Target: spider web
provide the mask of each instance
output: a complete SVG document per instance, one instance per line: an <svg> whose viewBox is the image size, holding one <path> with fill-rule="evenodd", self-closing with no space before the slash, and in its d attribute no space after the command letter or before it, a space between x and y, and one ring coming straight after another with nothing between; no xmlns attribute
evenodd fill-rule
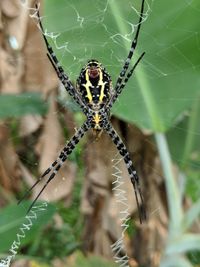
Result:
<svg viewBox="0 0 200 267"><path fill-rule="evenodd" d="M113 109L114 114L121 118L136 124L144 129L152 130L154 126L147 114L148 105L155 104L156 109L151 111L161 114L160 121L162 125L160 129L168 129L169 142L173 142L173 136L179 135L180 147L175 150L172 144L171 151L173 159L178 162L182 161L181 153L184 153L180 148L184 143L188 135L192 135L194 143L192 150L196 147L197 153L199 148L197 141L199 134L199 128L189 129L187 124L190 111L194 106L195 99L199 98L199 69L200 65L198 59L200 43L200 33L197 25L198 13L200 9L197 1L185 0L177 3L171 11L172 1L164 4L157 1L145 1L146 7L136 52L133 61L145 50L146 54L141 64L137 68L144 70L142 78L139 70L136 75L129 83ZM61 3L55 9L47 6L45 15L43 19L44 24L48 26L48 30L54 37L54 43L57 48L57 53L60 60L70 78L75 81L83 65L91 58L95 58L102 62L112 76L114 85L128 51L137 26L140 7L140 1L128 1L124 2L108 0L106 1L95 1L88 6L86 3L70 1ZM143 87L150 91L153 95L144 94ZM165 11L162 17L158 11ZM148 102L148 96L155 98ZM190 24L185 18L189 20Z"/></svg>
<svg viewBox="0 0 200 267"><path fill-rule="evenodd" d="M197 198L200 194L199 175L194 174L193 166L199 169L199 147L197 143L200 133L198 126L192 129L188 128L189 120L188 115L194 101L198 94L197 81L197 74L199 71L199 61L198 56L200 44L200 33L195 24L196 20L191 18L200 11L200 7L196 1L188 0L182 1L183 4L174 5L173 1L167 1L165 14L159 13L160 7L158 1L146 1L146 10L144 16L141 34L134 59L135 59L145 50L147 54L142 63L142 67L145 71L146 77L151 84L155 88L156 100L159 104L159 111L167 116L162 115L162 121L165 127L169 129L168 134L168 139L171 146L171 151L172 159L181 164L183 160L181 147L184 143L188 135L192 137L194 143L192 148L193 156L188 163L189 165L189 178L191 182L195 184L196 190L192 192ZM71 79L75 80L84 64L91 58L95 58L102 62L113 78L114 84L126 56L137 25L140 7L140 1L116 1L112 0L102 1L92 1L89 6L83 1L60 1L59 4L54 0L51 5L46 5L46 10L43 22L47 30L46 34L49 38L53 46L56 47L57 54L66 71ZM113 112L119 117L129 122L133 122L145 129L151 130L149 126L149 119L146 119L146 107L142 108L139 107L145 105L144 96L137 86L141 84L137 77L129 84L126 90L133 90L133 93L123 94ZM133 121L125 114L131 112L126 107L126 103L132 96L134 109ZM191 93L181 90L175 90L178 82L185 88L187 87ZM180 25L179 21L182 16L187 17L187 21L191 22L191 26L187 23ZM169 23L164 24L159 20L159 26L156 25L158 16ZM163 19L170 14L171 20ZM171 110L170 105L179 107ZM178 138L178 146L173 146L176 142ZM175 116L170 117L170 113L175 113ZM167 32L171 33L169 41ZM171 92L170 98L166 93ZM187 79L190 74L191 78ZM167 97L168 103L165 102ZM66 102L69 103L68 97Z"/></svg>
<svg viewBox="0 0 200 267"><path fill-rule="evenodd" d="M108 70L113 78L114 85L129 48L137 25L140 7L140 1L127 1L122 4L121 1L115 1L111 0L94 2L88 7L86 3L69 1L60 1L59 6L52 0L50 5L46 5L43 21L46 30L46 34L52 41L52 45L56 46L56 52L62 65L63 65L70 78L75 81L83 65L91 58L97 58ZM191 107L191 103L194 99L198 90L196 83L195 76L199 68L199 62L196 56L199 50L200 39L199 32L195 24L199 8L195 1L182 1L182 5L177 4L171 13L169 11L170 20L164 18L157 21L157 10L161 9L157 1L145 1L146 7L142 23L142 30L140 34L139 41L134 57L135 60L144 50L146 53L145 58L141 64L145 71L145 75L153 85L157 85L155 89L155 94L158 94L159 105L157 110L163 112L160 106L166 106L169 114L169 104L178 103L179 109L175 110L175 119L179 120L178 113L181 117L183 106L181 103L188 102L187 107ZM142 91L137 89L140 82L137 77L141 75L137 73L136 77L130 81L128 88L134 88L125 90L114 112L119 116L127 120L143 126L151 126L143 128L151 128L153 125L143 125L145 108L144 111L140 108L141 117L135 118L134 112L138 109L134 105L140 104L143 105L145 101L142 97ZM171 94L169 99L170 103L166 104L166 98L173 82L179 81L186 84L188 77L184 77L187 73L191 74L193 72L192 80L194 82L192 94L188 95L186 92L177 90ZM126 112L125 105L129 106L126 102L128 96L134 91L133 99L133 122L123 114ZM193 14L195 20L191 26L186 23L180 25L179 20L187 15L189 20ZM167 118L170 115L165 113L166 117L162 117L165 128L172 127ZM167 90L162 90L161 83L164 84L166 80L168 84ZM156 33L151 29L160 22ZM167 12L171 2L167 4L163 5ZM173 80L176 75L179 80ZM191 54L186 50L187 46Z"/></svg>
<svg viewBox="0 0 200 267"><path fill-rule="evenodd" d="M158 19L156 11L158 9L165 10L155 1L146 1L146 7L143 20L142 30L139 39L139 43L133 59L134 62L142 52L147 51L142 63L136 70L137 76L129 82L129 88L134 88L125 91L115 107L114 106L113 112L122 118L145 128L152 128L153 123L147 113L151 107L148 106L149 98L148 91L150 91L152 96L152 105L154 105L160 117L161 130L170 128L172 124L176 121L178 114L182 113L183 107L188 108L191 106L198 91L197 81L193 88L194 98L185 88L185 82L192 80L185 78L194 76L199 69L199 63L195 56L186 52L186 47L191 47L192 50L199 51L199 33L197 28L188 27L186 23L181 25L182 17L187 16L190 10L195 16L198 11L198 7L194 6L193 1L184 1L181 6L177 4L178 8L174 9L173 13L169 19ZM54 10L47 5L45 16L43 19L44 24L46 23L49 32L55 36L59 35L56 42L57 52L58 57L72 80L76 80L82 66L91 58L96 58L106 67L113 78L113 84L115 82L125 58L127 55L134 32L137 26L140 7L140 1L131 2L127 0L125 4L120 1L97 1L91 4L87 7L86 3L75 3L71 1L65 2ZM173 90L172 84L180 84L180 90ZM133 106L125 104L131 99L133 99ZM158 28L156 32L151 28L156 26ZM170 2L166 5L166 9L170 7ZM173 108L169 113L170 104ZM177 106L173 103L178 102Z"/></svg>

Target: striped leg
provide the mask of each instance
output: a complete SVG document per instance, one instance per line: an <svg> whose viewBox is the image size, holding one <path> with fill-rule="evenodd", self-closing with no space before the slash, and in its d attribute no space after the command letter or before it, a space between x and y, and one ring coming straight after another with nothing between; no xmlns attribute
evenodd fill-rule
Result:
<svg viewBox="0 0 200 267"><path fill-rule="evenodd" d="M143 52L134 65L128 73L125 79L121 83L118 88L117 87L115 92L114 90L114 93L109 102L107 106L107 109L111 109L111 108L120 94L121 94L122 91L129 79L132 75L136 67L143 57L145 53L146 52Z"/></svg>
<svg viewBox="0 0 200 267"><path fill-rule="evenodd" d="M20 200L18 203L19 204L31 191L43 178L49 174L50 174L49 178L48 179L37 196L32 203L28 210L28 212L29 212L37 200L49 183L56 175L59 170L68 157L72 152L76 145L87 131L90 127L90 126L87 121L77 130L77 131L73 137L71 139L65 146L61 152L59 156L52 164L42 175L33 185L24 195Z"/></svg>
<svg viewBox="0 0 200 267"><path fill-rule="evenodd" d="M119 152L123 158L127 168L131 181L132 184L134 188L137 206L139 214L140 222L141 223L146 220L146 214L144 202L139 182L139 178L131 160L128 152L124 144L119 136L112 126L109 122L105 128L106 131L110 136L112 140L116 146Z"/></svg>
<svg viewBox="0 0 200 267"><path fill-rule="evenodd" d="M140 15L140 16L136 32L134 39L133 39L129 53L126 59L123 67L120 73L116 83L115 90L118 90L120 87L122 81L125 76L129 66L131 60L134 53L135 49L137 45L137 42L141 26L141 24L143 16L144 8L144 4L145 0L142 0Z"/></svg>
<svg viewBox="0 0 200 267"><path fill-rule="evenodd" d="M59 79L62 83L67 91L73 98L79 106L80 106L84 113L86 113L87 108L85 104L84 104L76 90L72 84L69 78L64 71L64 70L60 64L52 48L48 42L48 41L44 33L44 31L40 16L39 11L38 5L36 3L36 5L37 13L36 11L37 18L39 22L40 28L42 32L43 37L48 51L47 55L53 67L56 72Z"/></svg>

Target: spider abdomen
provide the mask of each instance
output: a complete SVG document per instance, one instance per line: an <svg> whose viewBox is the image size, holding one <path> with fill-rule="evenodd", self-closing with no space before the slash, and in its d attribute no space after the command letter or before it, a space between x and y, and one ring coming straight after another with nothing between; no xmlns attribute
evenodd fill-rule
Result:
<svg viewBox="0 0 200 267"><path fill-rule="evenodd" d="M109 75L99 62L95 60L90 60L82 70L77 81L77 87L81 94L84 102L85 103L92 109L95 110L99 110L107 103L110 98L111 84L111 79Z"/></svg>

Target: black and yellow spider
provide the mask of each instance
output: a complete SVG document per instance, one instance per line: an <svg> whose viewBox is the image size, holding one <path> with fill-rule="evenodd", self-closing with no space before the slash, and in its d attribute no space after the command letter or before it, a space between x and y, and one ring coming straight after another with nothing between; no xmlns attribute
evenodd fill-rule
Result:
<svg viewBox="0 0 200 267"><path fill-rule="evenodd" d="M117 80L116 84L113 88L110 76L103 66L96 59L89 60L85 67L83 67L77 80L76 86L74 86L67 75L64 71L46 38L40 18L38 6L36 4L37 17L43 36L48 51L47 55L56 72L59 79L62 83L67 91L79 106L87 118L83 125L79 128L69 142L65 146L58 157L26 193L20 201L25 198L28 193L45 177L48 175L47 181L31 205L29 209L30 210L43 191L59 170L85 133L92 128L97 139L103 130L108 133L124 160L132 183L134 188L137 205L139 213L140 222L142 223L146 218L146 214L144 206L144 202L139 183L139 178L134 167L129 154L124 144L111 124L110 119L110 110L113 105L125 86L129 79L132 75L134 70L144 55L146 53L142 53L132 68L129 71L129 64L136 48L139 33L143 16L144 6L144 0L142 0L139 22L136 31L135 36L132 42L130 50Z"/></svg>

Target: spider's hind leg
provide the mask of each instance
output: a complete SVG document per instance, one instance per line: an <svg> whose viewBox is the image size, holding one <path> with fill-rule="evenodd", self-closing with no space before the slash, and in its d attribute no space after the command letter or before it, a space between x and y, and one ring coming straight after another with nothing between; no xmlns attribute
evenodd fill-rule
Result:
<svg viewBox="0 0 200 267"><path fill-rule="evenodd" d="M67 143L61 152L59 156L51 165L33 185L30 189L27 190L27 191L19 201L18 204L29 195L29 194L36 185L48 175L49 175L47 180L46 182L40 191L37 196L32 203L28 210L28 213L39 197L50 182L55 177L57 173L64 163L68 157L72 152L76 146L76 145L87 131L90 127L90 125L87 120L76 132L69 142Z"/></svg>
<svg viewBox="0 0 200 267"><path fill-rule="evenodd" d="M112 140L116 146L120 154L123 158L127 168L131 181L132 184L135 192L135 196L138 210L139 214L140 222L141 223L146 220L146 213L144 201L140 186L139 179L139 178L131 160L130 157L129 153L126 148L124 144L119 136L112 126L109 122L105 128L106 131L110 136Z"/></svg>

